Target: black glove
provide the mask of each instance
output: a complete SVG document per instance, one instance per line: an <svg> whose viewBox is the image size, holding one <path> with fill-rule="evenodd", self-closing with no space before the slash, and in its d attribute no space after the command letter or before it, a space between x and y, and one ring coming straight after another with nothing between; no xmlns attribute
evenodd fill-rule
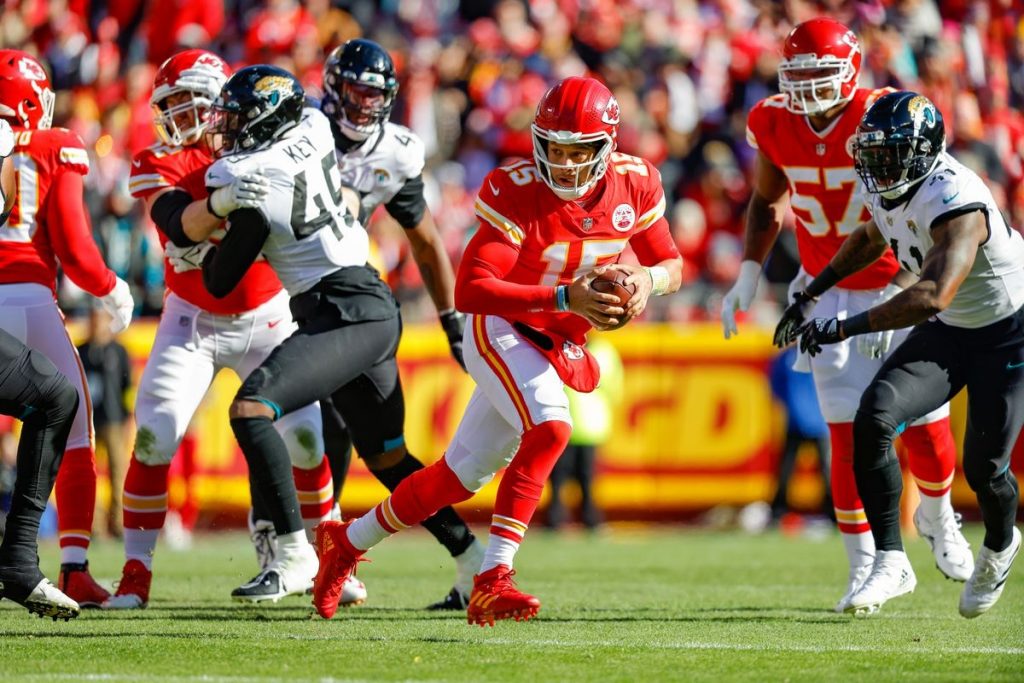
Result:
<svg viewBox="0 0 1024 683"><path fill-rule="evenodd" d="M456 361L465 372L466 369L463 354L463 334L465 322L465 315L457 310L452 309L439 314L441 325L447 337L452 355Z"/></svg>
<svg viewBox="0 0 1024 683"><path fill-rule="evenodd" d="M799 336L801 327L813 309L816 299L810 297L803 290L795 294L792 302L785 310L775 330L773 342L778 348L785 348Z"/></svg>
<svg viewBox="0 0 1024 683"><path fill-rule="evenodd" d="M822 351L822 345L838 343L843 340L840 334L840 321L836 318L815 318L800 329L800 349L813 357Z"/></svg>

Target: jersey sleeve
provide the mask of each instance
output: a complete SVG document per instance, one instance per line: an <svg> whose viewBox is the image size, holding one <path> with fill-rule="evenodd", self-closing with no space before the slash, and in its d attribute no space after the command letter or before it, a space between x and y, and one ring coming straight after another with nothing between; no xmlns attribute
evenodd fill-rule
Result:
<svg viewBox="0 0 1024 683"><path fill-rule="evenodd" d="M173 179L160 158L159 159L151 148L147 148L136 154L132 161L129 182L129 190L132 196L138 199L146 199L154 193L174 185Z"/></svg>
<svg viewBox="0 0 1024 683"><path fill-rule="evenodd" d="M204 180L206 186L210 191L230 184L235 178L238 171L238 164L230 162L228 158L223 158L217 160L209 166L206 172Z"/></svg>
<svg viewBox="0 0 1024 683"><path fill-rule="evenodd" d="M938 223L974 211L980 210L987 213L987 205L984 197L974 190L968 178L947 168L940 168L923 181L921 200L919 204L921 213L920 222L930 230Z"/></svg>
<svg viewBox="0 0 1024 683"><path fill-rule="evenodd" d="M642 160L647 171L642 177L637 186L637 198L636 202L639 215L636 226L635 233L639 233L664 220L666 208L666 200L660 173L656 167L647 160Z"/></svg>
<svg viewBox="0 0 1024 683"><path fill-rule="evenodd" d="M476 215L483 225L495 230L508 242L519 248L527 235L525 229L518 218L515 203L516 187L501 167L490 172L482 184L474 207Z"/></svg>
<svg viewBox="0 0 1024 683"><path fill-rule="evenodd" d="M760 151L768 157L772 159L773 149L772 140L775 132L774 118L773 114L775 110L785 109L785 95L776 95L763 100L753 107L748 115L746 134L747 141L750 146Z"/></svg>
<svg viewBox="0 0 1024 683"><path fill-rule="evenodd" d="M74 172L82 176L88 175L89 169L89 159L84 143L78 134L63 128L51 129L51 142L50 149L54 157L54 168L56 173L62 170Z"/></svg>
<svg viewBox="0 0 1024 683"><path fill-rule="evenodd" d="M403 178L409 179L414 178L422 174L425 164L425 146L422 140L417 135L407 128L396 126L395 131L396 148L398 152L396 159L398 170Z"/></svg>

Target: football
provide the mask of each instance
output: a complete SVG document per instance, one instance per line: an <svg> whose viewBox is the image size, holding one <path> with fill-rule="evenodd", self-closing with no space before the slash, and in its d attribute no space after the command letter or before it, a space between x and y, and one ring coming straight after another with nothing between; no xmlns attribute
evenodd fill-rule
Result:
<svg viewBox="0 0 1024 683"><path fill-rule="evenodd" d="M591 287L595 290L604 293L612 294L618 297L620 306L624 306L636 291L636 287L634 284L626 285L625 282L628 276L626 273L616 270L609 270L598 276L591 283Z"/></svg>

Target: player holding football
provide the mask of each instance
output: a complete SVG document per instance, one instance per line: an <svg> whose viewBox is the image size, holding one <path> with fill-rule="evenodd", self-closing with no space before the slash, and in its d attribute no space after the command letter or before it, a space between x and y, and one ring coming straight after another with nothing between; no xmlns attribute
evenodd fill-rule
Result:
<svg viewBox="0 0 1024 683"><path fill-rule="evenodd" d="M796 216L796 230L802 269L790 287L790 295L801 290L808 276L818 275L851 232L868 216L862 187L854 170L849 143L865 110L889 89L873 90L856 87L862 58L856 34L830 18L816 18L798 25L785 39L779 73L781 94L765 99L752 109L748 118L748 141L758 150L753 194L747 211L744 259L739 278L723 300L722 321L726 338L736 332L735 310L746 310L753 298L764 261L781 228L788 201ZM887 355L910 331L904 330L877 332L835 345L810 360L822 412L829 426L833 454L831 487L836 516L849 563L848 587L834 609L841 613L869 573L876 553L870 527L857 491L853 468L853 422L859 398ZM944 404L910 424L901 436L909 452L909 465L922 495L913 520L931 546L939 570L950 579L964 581L972 574L973 562L968 544L959 531L959 517L952 509L949 494L957 455L948 425L948 406ZM892 297L901 288L892 281L901 268L893 254L885 253L876 263L844 280L814 305L814 315L850 317ZM786 331L780 323L775 343L786 346L795 327Z"/></svg>
<svg viewBox="0 0 1024 683"><path fill-rule="evenodd" d="M335 614L340 588L367 550L388 536L423 520L444 506L467 500L508 463L498 491L486 553L467 608L468 623L491 624L502 618L529 619L538 612L540 601L515 589L512 566L551 469L567 443L572 429L564 386L590 392L598 382L597 364L582 345L590 328L609 329L643 312L649 296L673 292L680 286L682 263L664 220L665 199L656 168L643 159L614 153L620 108L608 88L594 79L573 77L559 83L542 97L533 126L534 158L493 170L485 179L475 209L482 223L467 248L456 281L456 306L469 314L464 349L466 366L478 385L449 447L441 459L404 479L391 496L358 520L325 522L316 529L321 565L314 587L314 606L325 619ZM623 309L614 295L596 292L589 284L608 267L626 272L636 291ZM648 268L615 263L628 243Z"/></svg>
<svg viewBox="0 0 1024 683"><path fill-rule="evenodd" d="M169 261L172 256L190 254L196 264L209 236L215 241L224 235L223 218L238 208L255 206L268 191L267 182L259 173L246 174L208 197L203 175L213 160L203 139L213 102L230 73L219 56L196 48L170 57L158 70L151 99L160 141L134 157L129 191L144 202L167 247L166 281L168 290L157 334L139 385L135 410L138 431L124 489L125 567L116 593L102 605L109 609L135 609L147 606L152 578L152 560L158 535L166 520L169 464L192 418L214 377L223 368L230 368L244 378L265 359L270 352L296 329L280 282L266 261L255 262L228 297L216 298L205 289L200 270L175 270ZM323 457L319 408L314 404L296 411L275 425L287 444L297 488L303 501L301 512L305 525L310 529L330 512L330 470ZM261 565L270 563L273 557L261 559Z"/></svg>
<svg viewBox="0 0 1024 683"><path fill-rule="evenodd" d="M55 301L58 260L65 275L87 292L98 298L112 315L115 332L123 330L130 321L134 305L128 285L106 266L93 238L83 199L83 177L90 167L82 139L67 129L51 129L54 95L43 67L35 58L20 50L0 50L0 117L11 125L16 142L9 163L13 169L17 196L6 225L0 228L0 326L31 349L41 351L74 386L80 399L56 482L56 495L61 554L60 589L84 607L97 607L110 595L88 573L87 552L91 539L97 479L93 446L91 406L78 355L64 327L63 316Z"/></svg>
<svg viewBox="0 0 1024 683"><path fill-rule="evenodd" d="M379 44L363 39L354 39L333 50L324 65L324 97L320 108L330 118L343 183L360 193L360 221L364 224L380 204L403 227L426 287L436 307L455 360L464 367L462 347L464 316L454 308L454 272L425 200L422 173L425 161L423 143L412 131L388 120L399 87L392 58ZM402 479L423 468L423 464L407 450L404 437L404 398L396 367L395 375L365 387L366 392L354 393L350 399L360 405L376 404L374 421L388 425L374 440L355 443L368 469L391 492ZM485 550L453 508L444 507L422 524L443 544L455 560L458 573L455 584L445 599L431 605L430 609L466 609L474 575L478 572ZM336 489L335 500L339 497L349 459L331 460ZM325 439L330 443L331 415L325 413ZM335 448L328 442L328 453L351 450Z"/></svg>
<svg viewBox="0 0 1024 683"><path fill-rule="evenodd" d="M80 609L78 604L52 585L39 569L37 536L41 517L46 507L79 403L78 394L74 387L41 352L29 348L4 330L0 330L0 413L22 420L23 425L18 445L17 468L11 507L0 547L0 599L6 598L21 605L34 614L67 620L78 616ZM0 231L4 227L16 197L13 172L9 172L8 158L15 145L14 134L7 120L0 119Z"/></svg>
<svg viewBox="0 0 1024 683"><path fill-rule="evenodd" d="M967 387L969 416L964 441L963 465L968 483L976 493L985 526L984 541L958 603L961 615L970 619L989 611L999 598L1021 544L1021 533L1015 526L1020 490L1010 466L1011 453L1024 421L1024 239L1006 223L984 181L945 152L944 118L927 98L912 92L894 92L876 100L860 123L852 147L857 171L870 195L871 218L854 231L832 259L800 295L803 300L814 299L846 277L872 263L891 248L903 267L920 276L919 281L890 299L853 316L816 318L802 327L801 347L813 355L852 336L915 326L905 341L888 357L862 396L854 424L854 469L877 550L871 574L851 599L847 612L870 614L890 599L914 590L916 580L900 540L899 505L903 479L891 444L904 423L939 406Z"/></svg>

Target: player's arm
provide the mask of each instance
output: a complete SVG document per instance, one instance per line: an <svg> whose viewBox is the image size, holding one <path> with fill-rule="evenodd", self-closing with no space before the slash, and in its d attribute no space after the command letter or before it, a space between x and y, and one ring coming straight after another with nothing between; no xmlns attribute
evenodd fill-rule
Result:
<svg viewBox="0 0 1024 683"><path fill-rule="evenodd" d="M267 238L270 234L270 225L263 213L257 209L245 208L234 211L230 214L230 228L219 245L212 246L203 258L202 265L204 285L214 297L223 298L230 294L242 279L249 268L257 259Z"/></svg>
<svg viewBox="0 0 1024 683"><path fill-rule="evenodd" d="M195 200L190 193L179 187L167 187L150 195L146 199L147 212L153 221L177 247L189 247L204 241L223 224L223 219L212 214L207 208L205 200Z"/></svg>
<svg viewBox="0 0 1024 683"><path fill-rule="evenodd" d="M62 170L58 168L47 198L47 226L57 234L51 235L51 243L65 273L76 285L96 297L104 297L113 290L117 279L114 273L106 264L93 238L90 220L83 202L83 176L74 170Z"/></svg>

